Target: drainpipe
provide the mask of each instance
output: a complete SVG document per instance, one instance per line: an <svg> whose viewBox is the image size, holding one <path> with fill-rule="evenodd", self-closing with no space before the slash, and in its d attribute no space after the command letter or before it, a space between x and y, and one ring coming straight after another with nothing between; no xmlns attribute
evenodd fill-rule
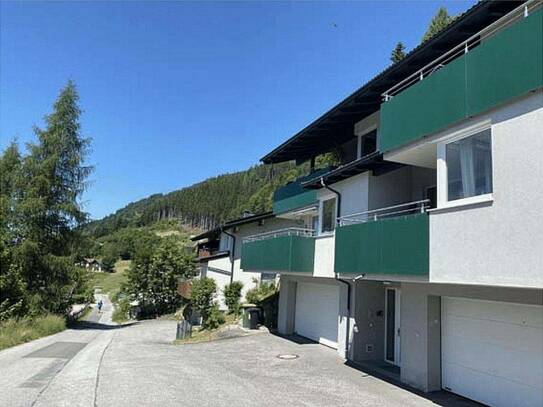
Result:
<svg viewBox="0 0 543 407"><path fill-rule="evenodd" d="M222 232L226 234L228 236L232 238L232 248L230 257L231 263L231 270L230 284L232 284L234 276L234 266L236 243L236 236L230 233L223 229L222 228Z"/></svg>
<svg viewBox="0 0 543 407"><path fill-rule="evenodd" d="M345 353L345 359L349 359L349 344L350 330L351 308L351 285L349 280L340 279L338 273L335 273L335 280L344 284L347 286L347 320L346 324L345 347L344 349ZM341 193L327 185L324 181L324 177L321 177L320 182L321 186L326 189L333 193L337 196L336 218L336 222L339 222L341 211Z"/></svg>

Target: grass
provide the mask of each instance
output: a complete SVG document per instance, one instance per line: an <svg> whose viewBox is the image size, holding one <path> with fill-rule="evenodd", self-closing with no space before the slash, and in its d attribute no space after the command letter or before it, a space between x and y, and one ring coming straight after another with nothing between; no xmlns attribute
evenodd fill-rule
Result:
<svg viewBox="0 0 543 407"><path fill-rule="evenodd" d="M66 329L66 323L65 318L60 316L50 314L40 317L32 318L10 319L0 323L0 350L37 339L46 336L57 333Z"/></svg>
<svg viewBox="0 0 543 407"><path fill-rule="evenodd" d="M233 324L237 321L238 317L232 314L225 314L225 322L215 329L210 330L206 329L193 330L191 337L187 339L177 340L174 341L174 344L178 345L185 344L190 344L207 342L219 339L218 333L224 326Z"/></svg>
<svg viewBox="0 0 543 407"><path fill-rule="evenodd" d="M131 260L120 260L115 263L114 272L110 273L93 273L91 284L92 286L101 288L102 293L108 294L112 294L119 291L123 282L125 282L126 278L126 271L130 266Z"/></svg>

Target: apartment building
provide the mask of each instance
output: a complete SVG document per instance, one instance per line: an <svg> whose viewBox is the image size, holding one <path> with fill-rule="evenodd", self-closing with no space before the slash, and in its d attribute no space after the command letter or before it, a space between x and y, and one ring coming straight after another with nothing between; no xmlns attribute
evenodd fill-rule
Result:
<svg viewBox="0 0 543 407"><path fill-rule="evenodd" d="M276 219L296 223L241 239L241 267L245 272L280 273L279 331L285 334L295 333L336 349L339 356L393 377L423 391L447 390L485 404L500 406L543 406L543 217L538 213L543 197L543 10L541 1L511 2L483 2L471 8L435 37L410 52L404 59L388 68L301 131L261 159L266 163L315 161L315 157L333 150L342 158L339 167L319 169L275 191L273 213Z"/></svg>

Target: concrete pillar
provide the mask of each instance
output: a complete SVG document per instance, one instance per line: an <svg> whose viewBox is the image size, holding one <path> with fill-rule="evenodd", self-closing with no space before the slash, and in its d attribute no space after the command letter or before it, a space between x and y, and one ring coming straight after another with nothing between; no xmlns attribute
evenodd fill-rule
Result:
<svg viewBox="0 0 543 407"><path fill-rule="evenodd" d="M278 332L282 334L289 335L294 333L295 312L296 290L296 282L291 280L286 276L281 276L280 281L279 306L278 313Z"/></svg>

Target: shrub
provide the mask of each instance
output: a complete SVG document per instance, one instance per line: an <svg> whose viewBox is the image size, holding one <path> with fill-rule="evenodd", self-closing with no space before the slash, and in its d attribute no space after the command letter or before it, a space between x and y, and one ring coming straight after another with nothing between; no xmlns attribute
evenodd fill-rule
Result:
<svg viewBox="0 0 543 407"><path fill-rule="evenodd" d="M51 314L32 318L9 319L0 323L0 350L46 336L62 331L66 328L66 322L64 317Z"/></svg>
<svg viewBox="0 0 543 407"><path fill-rule="evenodd" d="M229 310L229 312L238 315L240 310L240 306L241 292L243 287L243 283L235 281L230 284L226 285L223 290L225 299L225 303Z"/></svg>
<svg viewBox="0 0 543 407"><path fill-rule="evenodd" d="M194 280L192 285L191 300L193 307L202 317L204 326L209 316L214 305L213 301L217 291L215 280L206 277L204 278Z"/></svg>
<svg viewBox="0 0 543 407"><path fill-rule="evenodd" d="M257 304L264 299L269 296L276 292L276 287L274 282L261 282L259 285L247 291L246 296L246 302L253 304Z"/></svg>
<svg viewBox="0 0 543 407"><path fill-rule="evenodd" d="M225 318L223 312L219 310L218 306L217 304L213 304L209 311L207 318L204 320L203 327L205 329L216 329L225 322Z"/></svg>
<svg viewBox="0 0 543 407"><path fill-rule="evenodd" d="M128 297L124 297L120 298L117 294L117 300L112 316L112 320L117 323L121 323L127 321L129 318L130 308L131 310L130 300Z"/></svg>

